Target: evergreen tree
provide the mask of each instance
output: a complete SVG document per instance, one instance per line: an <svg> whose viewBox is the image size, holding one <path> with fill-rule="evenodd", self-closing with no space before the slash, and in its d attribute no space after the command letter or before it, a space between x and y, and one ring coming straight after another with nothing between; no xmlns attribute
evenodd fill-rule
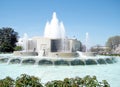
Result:
<svg viewBox="0 0 120 87"><path fill-rule="evenodd" d="M16 46L17 39L18 37L18 33L14 31L14 29L7 27L6 28L4 27L2 28L0 28L0 52L13 52L14 50L15 45Z"/></svg>

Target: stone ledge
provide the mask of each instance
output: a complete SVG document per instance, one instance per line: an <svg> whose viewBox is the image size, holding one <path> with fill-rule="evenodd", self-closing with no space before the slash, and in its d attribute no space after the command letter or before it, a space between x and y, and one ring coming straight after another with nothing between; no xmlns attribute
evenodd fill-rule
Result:
<svg viewBox="0 0 120 87"><path fill-rule="evenodd" d="M18 51L14 51L13 54L17 56L38 56L38 53L36 52L30 52Z"/></svg>

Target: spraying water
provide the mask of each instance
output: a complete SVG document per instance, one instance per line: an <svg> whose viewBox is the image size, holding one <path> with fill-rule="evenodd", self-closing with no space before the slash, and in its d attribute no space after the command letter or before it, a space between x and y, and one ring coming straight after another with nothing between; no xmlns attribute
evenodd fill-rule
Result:
<svg viewBox="0 0 120 87"><path fill-rule="evenodd" d="M86 34L86 52L88 52L88 31Z"/></svg>
<svg viewBox="0 0 120 87"><path fill-rule="evenodd" d="M24 51L28 51L28 37L27 33L24 33L23 40L23 47Z"/></svg>
<svg viewBox="0 0 120 87"><path fill-rule="evenodd" d="M63 22L59 22L59 21L57 17L55 12L53 12L52 20L49 22L49 20L46 24L44 33L44 37L50 38L53 39L58 39L65 38L65 31L64 27Z"/></svg>
<svg viewBox="0 0 120 87"><path fill-rule="evenodd" d="M66 34L63 22L60 22L57 17L56 14L56 12L53 12L53 14L52 18L50 22L48 20L45 27L44 36L44 37L52 39L61 39L61 47L62 48L58 49L64 52L68 51L67 50L66 47L67 49L67 42L66 44L67 39L66 38Z"/></svg>

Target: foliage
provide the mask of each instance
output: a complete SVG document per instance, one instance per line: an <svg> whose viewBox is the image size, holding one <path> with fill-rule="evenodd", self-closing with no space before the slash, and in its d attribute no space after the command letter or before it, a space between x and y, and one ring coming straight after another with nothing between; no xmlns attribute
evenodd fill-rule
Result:
<svg viewBox="0 0 120 87"><path fill-rule="evenodd" d="M49 82L48 82L43 86L40 82L40 81L37 77L31 76L24 74L22 74L18 77L17 77L16 81L15 81L9 77L7 77L4 79L0 80L0 87L110 87L109 83L105 80L102 80L102 82L98 82L97 78L96 77L96 76L91 77L88 75L82 78L78 77L74 78L66 78L62 81L63 80L56 80Z"/></svg>
<svg viewBox="0 0 120 87"><path fill-rule="evenodd" d="M107 40L106 45L106 46L110 47L111 50L114 49L119 46L120 42L120 36L112 36L114 37L111 37Z"/></svg>
<svg viewBox="0 0 120 87"><path fill-rule="evenodd" d="M0 87L13 87L14 83L14 80L12 79L13 78L7 77L4 79L0 80Z"/></svg>
<svg viewBox="0 0 120 87"><path fill-rule="evenodd" d="M15 48L17 40L18 36L18 33L13 30L12 28L7 28L9 27L6 28L2 27L4 28L0 28L0 52L10 52L14 51L14 46Z"/></svg>
<svg viewBox="0 0 120 87"><path fill-rule="evenodd" d="M98 82L98 79L97 81L96 76L91 77L88 75L83 78L75 77L77 78L65 78L64 81L59 80L55 80L47 83L44 85L47 87L110 87L110 86L106 80L101 81L103 82Z"/></svg>
<svg viewBox="0 0 120 87"><path fill-rule="evenodd" d="M40 81L37 77L31 76L25 74L21 74L21 76L17 78L15 83L15 87L43 87L40 82Z"/></svg>
<svg viewBox="0 0 120 87"><path fill-rule="evenodd" d="M120 54L102 54L105 56L120 56Z"/></svg>
<svg viewBox="0 0 120 87"><path fill-rule="evenodd" d="M22 47L20 46L15 46L14 50L17 51L21 51L22 49Z"/></svg>

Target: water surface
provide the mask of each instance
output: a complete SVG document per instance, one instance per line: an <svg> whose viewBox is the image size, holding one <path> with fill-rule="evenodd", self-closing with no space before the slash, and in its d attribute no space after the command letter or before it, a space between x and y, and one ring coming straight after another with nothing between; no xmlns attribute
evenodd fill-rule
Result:
<svg viewBox="0 0 120 87"><path fill-rule="evenodd" d="M67 77L71 78L72 77L77 77L75 76L83 77L87 75L93 76L94 75L98 77L96 78L100 81L104 80L104 79L108 81L110 83L111 87L119 87L120 77L120 58L117 58L117 63L111 64L95 65L89 65L81 66L83 65L77 66L53 66L55 65L48 66L32 65L13 64L1 63L0 64L0 79L5 78L7 76L9 76L15 79L18 75L19 76L24 73L29 75L33 75L38 77L41 78L42 83L46 83L47 81L56 80L62 80Z"/></svg>

